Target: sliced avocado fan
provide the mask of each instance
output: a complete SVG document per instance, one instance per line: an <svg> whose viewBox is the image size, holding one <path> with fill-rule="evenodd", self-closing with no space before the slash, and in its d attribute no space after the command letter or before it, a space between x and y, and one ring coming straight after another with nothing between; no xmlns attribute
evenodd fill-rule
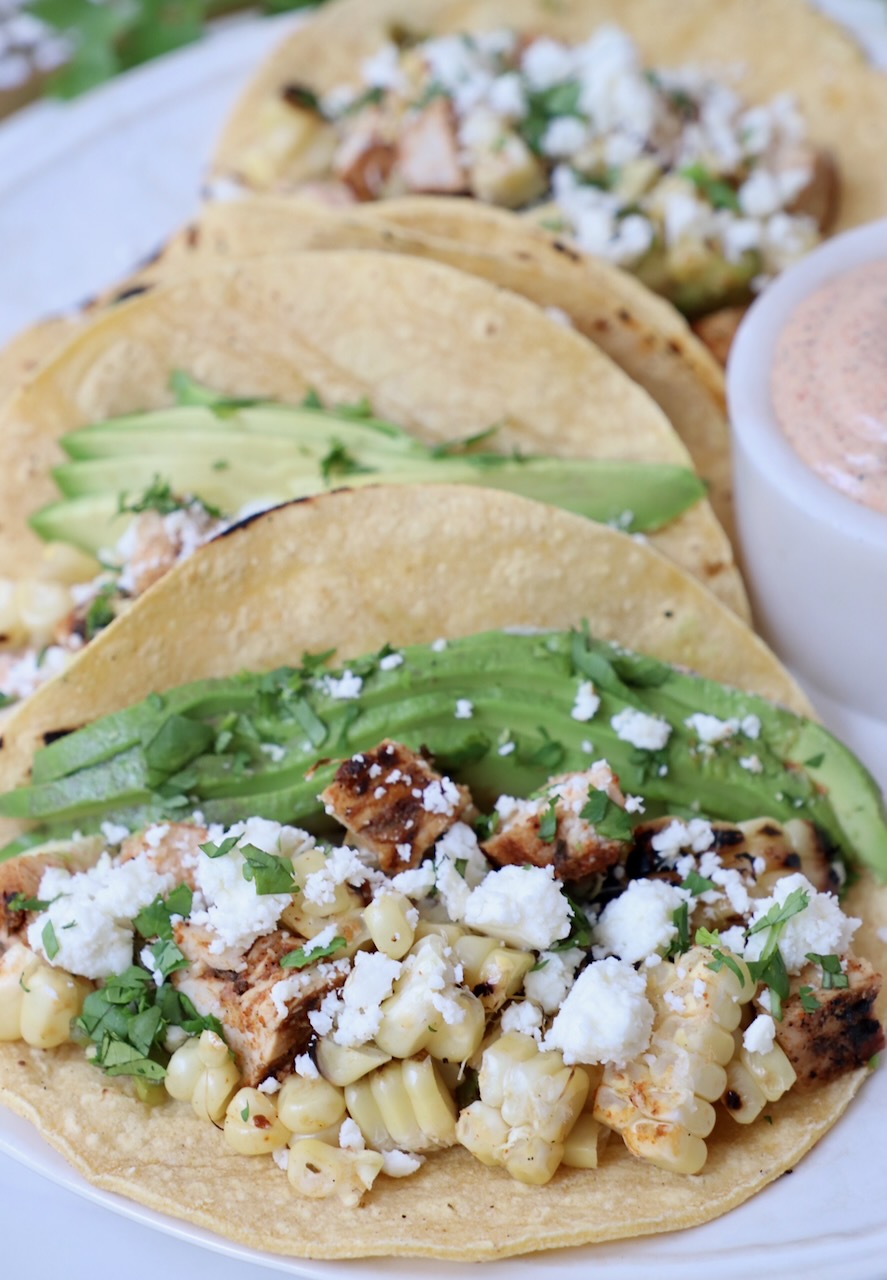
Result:
<svg viewBox="0 0 887 1280"><path fill-rule="evenodd" d="M606 758L625 792L643 795L646 818L670 814L739 822L757 817L809 819L847 861L885 878L885 823L881 792L862 764L822 726L756 697L575 632L524 634L497 632L392 651L388 646L334 671L325 666L332 655L304 656L300 666L193 683L151 697L53 742L35 755L30 784L0 797L0 815L41 824L29 841L98 828L107 819L134 827L158 819L185 818L198 808L208 821L230 824L252 815L322 829L325 814L317 796L332 776L339 760L389 737L431 752L439 767L468 784L479 804L490 804L500 794L527 796L554 774L585 769L596 759ZM656 717L670 727L662 749L645 750L625 740L625 712ZM731 735L713 747L699 740L691 718L697 711L731 722ZM578 693L588 682L601 702L589 720ZM23 842L15 842L0 857L18 852Z"/></svg>

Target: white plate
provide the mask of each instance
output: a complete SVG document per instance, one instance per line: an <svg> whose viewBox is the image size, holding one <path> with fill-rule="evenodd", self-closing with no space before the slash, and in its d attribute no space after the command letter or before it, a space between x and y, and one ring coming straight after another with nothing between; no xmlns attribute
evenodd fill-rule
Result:
<svg viewBox="0 0 887 1280"><path fill-rule="evenodd" d="M122 276L197 208L201 175L221 120L251 67L280 34L280 23L240 22L203 45L146 67L67 107L44 102L0 128L0 341L51 310L71 306ZM882 1150L887 1114L884 1070L868 1084L846 1117L799 1167L741 1208L699 1229L581 1250L560 1251L489 1264L483 1272L493 1280L515 1275L540 1280L582 1280L593 1270L611 1280L684 1280L689 1275L717 1274L719 1280L837 1280L881 1280L884 1274L887 1173ZM0 1224L4 1274L41 1278L55 1274L108 1276L121 1273L129 1280L157 1280L157 1275L188 1276L190 1280L246 1280L260 1266L320 1280L357 1276L365 1280L422 1275L424 1280L465 1280L466 1267L426 1262L313 1263L281 1258L245 1248L87 1185L24 1121L0 1108Z"/></svg>

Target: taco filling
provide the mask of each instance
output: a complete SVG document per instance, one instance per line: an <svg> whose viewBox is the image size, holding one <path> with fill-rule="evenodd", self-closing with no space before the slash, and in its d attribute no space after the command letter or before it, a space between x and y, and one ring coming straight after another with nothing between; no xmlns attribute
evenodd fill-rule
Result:
<svg viewBox="0 0 887 1280"><path fill-rule="evenodd" d="M0 1038L50 1050L73 1040L108 1077L129 1077L143 1102L190 1106L236 1154L272 1157L299 1195L357 1205L381 1175L404 1178L455 1145L522 1182L542 1186L564 1169L604 1170L613 1142L673 1175L699 1173L715 1126L770 1124L784 1094L817 1089L865 1065L885 1042L873 1008L882 980L852 946L860 921L843 913L838 898L850 861L873 858L883 826L872 781L826 730L769 704L579 634L494 634L377 653L331 672L323 654L294 669L179 688L62 738L36 755L30 786L2 798L2 812L96 829L19 852L0 868ZM545 685L546 726L529 710ZM377 736L385 721L403 737Z"/></svg>
<svg viewBox="0 0 887 1280"><path fill-rule="evenodd" d="M289 184L302 182L336 203L416 193L464 195L520 211L589 252L627 268L692 316L745 300L768 279L809 250L829 226L838 202L838 174L830 156L807 141L804 122L787 93L763 105L748 106L730 86L696 67L646 68L629 36L608 25L577 46L504 29L385 44L361 63L359 80L318 95L300 84L285 85L276 104L269 104L265 135L239 161L245 179L266 186L270 167ZM332 174L338 185L317 185Z"/></svg>
<svg viewBox="0 0 887 1280"><path fill-rule="evenodd" d="M67 433L59 442L69 459L52 470L63 497L32 514L28 524L48 543L41 578L17 583L0 581L0 707L14 703L63 670L78 651L174 566L236 523L289 499L343 486L428 482L469 484L518 492L630 533L650 534L675 520L705 497L705 485L687 466L490 452L497 425L442 445L425 444L396 425L375 419L367 402L326 410L312 391L300 407L221 396L177 371L170 380L177 407L91 425Z"/></svg>

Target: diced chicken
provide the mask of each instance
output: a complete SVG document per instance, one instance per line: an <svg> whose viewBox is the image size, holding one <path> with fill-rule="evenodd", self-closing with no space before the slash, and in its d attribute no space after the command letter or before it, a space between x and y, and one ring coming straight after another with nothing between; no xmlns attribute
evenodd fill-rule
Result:
<svg viewBox="0 0 887 1280"><path fill-rule="evenodd" d="M268 1076L290 1066L295 1055L304 1052L313 1034L307 1014L316 1008L324 995L342 985L347 973L322 964L299 971L281 969L280 960L301 942L287 931L277 931L258 939L240 959L238 970L211 967L230 956L211 956L194 926L181 924L174 927L175 940L185 954L194 955L193 965L172 975L172 983L191 1000L201 1015L215 1015L224 1025L227 1042L237 1058L244 1085L255 1086ZM298 973L297 989L291 994L273 993L278 983Z"/></svg>
<svg viewBox="0 0 887 1280"><path fill-rule="evenodd" d="M885 1046L884 1030L872 1012L882 984L882 979L865 959L848 956L846 970L848 987L823 989L819 967L811 964L791 980L791 995L783 1004L783 1019L776 1022L776 1040L789 1059L797 1075L796 1089L808 1091L862 1066ZM801 987L810 987L819 1007L808 1012L804 1009L800 992Z"/></svg>
<svg viewBox="0 0 887 1280"><path fill-rule="evenodd" d="M192 976L217 975L221 973L238 974L246 970L247 962L245 953L235 947L225 947L214 952L210 946L219 944L218 935L202 925L181 921L173 925L173 935L176 943L188 962Z"/></svg>
<svg viewBox="0 0 887 1280"><path fill-rule="evenodd" d="M739 306L722 308L694 320L691 325L697 336L711 352L721 365L725 366L734 337L747 308Z"/></svg>
<svg viewBox="0 0 887 1280"><path fill-rule="evenodd" d="M804 163L812 168L812 177L793 202L789 211L795 215L804 214L813 218L821 232L830 231L836 217L840 201L840 177L838 167L832 154L823 148L816 148L811 155L804 155ZM789 167L792 159L788 158L784 161L784 167Z"/></svg>
<svg viewBox="0 0 887 1280"><path fill-rule="evenodd" d="M199 846L208 840L208 828L192 823L158 823L123 840L119 861L124 862L145 853L158 873L168 873L174 875L179 883L186 883L192 890L196 888L195 869L199 859L204 856Z"/></svg>
<svg viewBox="0 0 887 1280"><path fill-rule="evenodd" d="M432 101L405 127L399 138L397 161L399 174L407 191L448 194L462 194L468 191L467 178L460 159L454 110L451 102L442 97Z"/></svg>
<svg viewBox="0 0 887 1280"><path fill-rule="evenodd" d="M362 113L340 143L333 158L332 167L334 175L347 185L361 202L379 198L396 162L397 151L389 136L382 113L374 109Z"/></svg>
<svg viewBox="0 0 887 1280"><path fill-rule="evenodd" d="M760 818L737 824L715 822L711 823L714 839L713 848L725 869L739 871L745 887L752 897L768 897L776 880L787 874L801 871L819 892L837 891L841 884L838 866L832 861L831 851L820 831L809 821L794 819L782 824L772 818ZM673 868L674 857L668 858L653 848L652 839L671 824L673 818L665 817L646 822L635 829L633 846L628 858L626 869L629 878L663 878L678 884L682 878ZM703 855L696 855L698 862Z"/></svg>
<svg viewBox="0 0 887 1280"><path fill-rule="evenodd" d="M96 862L104 846L101 837L89 837L76 841L54 842L41 848L39 853L25 853L0 864L0 943L7 942L13 935L22 931L31 917L27 911L10 910L8 904L17 895L33 899L38 899L40 882L44 871L51 867L63 867L73 873L87 869Z"/></svg>
<svg viewBox="0 0 887 1280"><path fill-rule="evenodd" d="M497 865L518 865L553 866L555 877L564 881L575 881L600 873L625 858L630 846L629 842L599 835L592 824L579 816L589 796L596 790L604 790L613 802L622 806L624 798L610 769L604 765L606 776L596 767L586 772L561 775L550 780L549 787L557 787L561 792L555 803L556 828L551 839L545 840L540 833L540 825L549 807L549 800L518 802L494 835L482 843L481 847L488 858Z"/></svg>
<svg viewBox="0 0 887 1280"><path fill-rule="evenodd" d="M320 796L328 812L342 824L360 847L376 853L383 871L391 875L417 865L425 853L443 833L459 821L471 803L469 791L433 770L421 756L399 743L387 740L374 749L348 759L339 767L333 781Z"/></svg>

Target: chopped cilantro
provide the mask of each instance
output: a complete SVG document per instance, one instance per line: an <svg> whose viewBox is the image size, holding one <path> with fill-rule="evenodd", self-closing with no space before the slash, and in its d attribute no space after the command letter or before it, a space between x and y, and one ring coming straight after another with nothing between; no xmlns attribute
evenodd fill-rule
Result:
<svg viewBox="0 0 887 1280"><path fill-rule="evenodd" d="M542 841L549 843L553 841L556 835L557 825L556 798L552 797L547 806L539 821L539 836Z"/></svg>
<svg viewBox="0 0 887 1280"><path fill-rule="evenodd" d="M117 592L116 582L108 582L103 585L90 603L85 614L83 626L85 639L89 641L112 622L116 616L112 601Z"/></svg>
<svg viewBox="0 0 887 1280"><path fill-rule="evenodd" d="M806 908L809 902L809 896L801 887L792 891L782 904L775 903L764 916L747 929L748 938L765 929L769 929L770 933L757 964L763 966L776 951L779 937L788 920Z"/></svg>
<svg viewBox="0 0 887 1280"><path fill-rule="evenodd" d="M479 841L483 841L492 837L496 832L500 824L500 814L495 810L487 815L482 815L474 821L473 829Z"/></svg>
<svg viewBox="0 0 887 1280"><path fill-rule="evenodd" d="M51 962L57 955L59 951L59 945L51 919L47 922L42 931L41 937L46 956Z"/></svg>
<svg viewBox="0 0 887 1280"><path fill-rule="evenodd" d="M57 899L45 900L28 897L21 893L16 893L6 902L6 910L10 912L21 911L43 912Z"/></svg>
<svg viewBox="0 0 887 1280"><path fill-rule="evenodd" d="M316 390L310 389L301 402L301 408L323 410L323 404Z"/></svg>
<svg viewBox="0 0 887 1280"><path fill-rule="evenodd" d="M580 817L593 825L597 834L603 838L625 841L631 838L633 827L630 815L608 797L604 790L590 790L587 801L580 813Z"/></svg>
<svg viewBox="0 0 887 1280"><path fill-rule="evenodd" d="M163 516L195 505L201 508L211 517L220 518L222 514L220 509L196 496L180 497L173 493L170 483L163 480L158 473L141 495L130 499L125 492L118 496L118 514L139 513L154 511Z"/></svg>
<svg viewBox="0 0 887 1280"><path fill-rule="evenodd" d="M329 731L327 725L315 713L306 699L300 697L291 704L294 715L313 747L320 747L325 742Z"/></svg>
<svg viewBox="0 0 887 1280"><path fill-rule="evenodd" d="M766 960L762 959L748 964L754 982L762 982L768 987L770 994L770 1012L776 1021L782 1021L782 1005L790 993L789 979L781 952L776 948Z"/></svg>
<svg viewBox="0 0 887 1280"><path fill-rule="evenodd" d="M282 968L300 969L322 958L330 956L347 946L346 938L337 935L327 947L313 948L309 941L306 945L284 955L280 962Z"/></svg>
<svg viewBox="0 0 887 1280"><path fill-rule="evenodd" d="M711 173L704 165L696 163L679 170L679 175L688 178L695 186L698 192L716 209L727 209L737 212L741 209L736 191L729 183Z"/></svg>
<svg viewBox="0 0 887 1280"><path fill-rule="evenodd" d="M809 986L802 986L799 992L802 1008L806 1013L810 1013L814 1012L821 1007L819 1001L813 993L813 988Z"/></svg>
<svg viewBox="0 0 887 1280"><path fill-rule="evenodd" d="M187 960L182 952L171 939L160 939L151 947L151 953L153 957L155 970L165 978L175 971L187 967Z"/></svg>
<svg viewBox="0 0 887 1280"><path fill-rule="evenodd" d="M145 939L157 937L167 939L172 937L171 915L175 914L185 917L190 914L193 898L193 894L188 885L181 883L165 900L159 894L154 901L135 916L133 922L138 933Z"/></svg>
<svg viewBox="0 0 887 1280"><path fill-rule="evenodd" d="M697 871L691 870L683 881L681 882L680 887L686 889L697 898L703 893L715 889L716 887L713 881L700 875Z"/></svg>
<svg viewBox="0 0 887 1280"><path fill-rule="evenodd" d="M339 478L357 474L367 474L375 469L360 463L347 449L340 441L333 441L329 450L320 463L320 471L322 479L327 485Z"/></svg>
<svg viewBox="0 0 887 1280"><path fill-rule="evenodd" d="M815 769L820 767L823 763L825 756L825 752L821 752L816 755L804 761L805 768L806 767Z"/></svg>
<svg viewBox="0 0 887 1280"><path fill-rule="evenodd" d="M843 972L839 956L833 954L823 955L816 953L806 953L806 958L821 968L823 976L822 989L846 989L849 985L849 980L847 974Z"/></svg>
<svg viewBox="0 0 887 1280"><path fill-rule="evenodd" d="M528 972L536 972L541 970L546 967L549 961L546 957L545 959L539 959L531 968Z"/></svg>
<svg viewBox="0 0 887 1280"><path fill-rule="evenodd" d="M245 844L241 849L244 858L243 879L255 883L256 893L260 895L292 893L296 891L291 862L284 858L264 851L251 844Z"/></svg>
<svg viewBox="0 0 887 1280"><path fill-rule="evenodd" d="M198 846L209 858L216 858L224 856L232 850L237 844L240 836L229 836L217 844L208 841Z"/></svg>
<svg viewBox="0 0 887 1280"><path fill-rule="evenodd" d="M689 949L690 943L689 916L688 905L685 901L672 914L672 922L676 929L676 936L672 941L666 954L666 958L672 958L685 953Z"/></svg>
<svg viewBox="0 0 887 1280"><path fill-rule="evenodd" d="M359 95L341 112L342 117L354 115L368 106L377 105L383 101L385 91L380 87L376 86L368 89L363 93Z"/></svg>
<svg viewBox="0 0 887 1280"><path fill-rule="evenodd" d="M744 987L746 978L738 962L734 956L715 947L712 951L712 961L707 963L704 967L716 973L726 966L738 979L740 986Z"/></svg>
<svg viewBox="0 0 887 1280"><path fill-rule="evenodd" d="M571 926L569 935L565 938L552 944L549 949L553 952L559 952L576 948L587 949L591 944L591 927L581 905L562 887L563 892L569 904L571 916Z"/></svg>
<svg viewBox="0 0 887 1280"><path fill-rule="evenodd" d="M248 1102L240 1112L241 1119L245 1122L249 1121L250 1111Z"/></svg>

